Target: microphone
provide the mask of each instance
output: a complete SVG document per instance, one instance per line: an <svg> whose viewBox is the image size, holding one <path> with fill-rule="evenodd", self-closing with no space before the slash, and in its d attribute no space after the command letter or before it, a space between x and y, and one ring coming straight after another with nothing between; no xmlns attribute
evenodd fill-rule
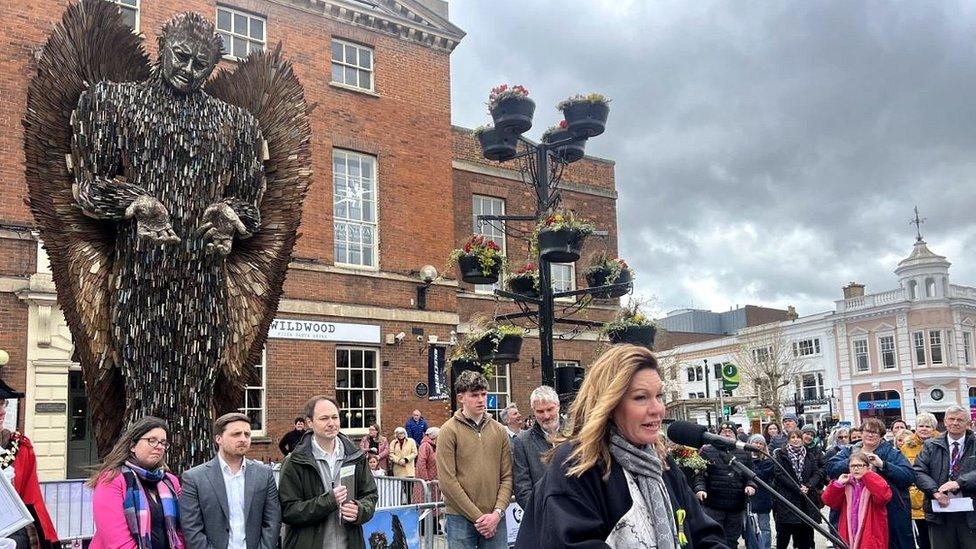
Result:
<svg viewBox="0 0 976 549"><path fill-rule="evenodd" d="M765 451L757 446L721 436L708 432L706 427L692 422L678 420L668 426L666 433L667 438L676 443L695 448L699 448L705 444L710 444L714 447L723 450L739 449L754 452L765 453Z"/></svg>

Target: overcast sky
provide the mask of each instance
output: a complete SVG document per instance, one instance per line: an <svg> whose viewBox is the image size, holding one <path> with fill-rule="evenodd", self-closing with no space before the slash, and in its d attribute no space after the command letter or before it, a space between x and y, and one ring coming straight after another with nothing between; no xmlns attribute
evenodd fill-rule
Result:
<svg viewBox="0 0 976 549"><path fill-rule="evenodd" d="M659 312L688 306L723 311L734 305L796 306L801 315L832 309L843 285L853 280L866 284L869 294L897 287L894 267L911 252L915 228L908 223L916 204L925 219L922 232L932 251L949 257L952 282L976 286L976 104L976 3L969 1L837 2L556 0L450 0L451 20L468 33L452 55L453 123L472 128L489 120L484 108L489 88L502 82L525 84L537 104L536 125L527 135L534 138L560 117L555 102L577 92L600 91L613 99L607 132L587 143L587 153L615 160L621 254L638 272L636 293L657 299Z"/></svg>

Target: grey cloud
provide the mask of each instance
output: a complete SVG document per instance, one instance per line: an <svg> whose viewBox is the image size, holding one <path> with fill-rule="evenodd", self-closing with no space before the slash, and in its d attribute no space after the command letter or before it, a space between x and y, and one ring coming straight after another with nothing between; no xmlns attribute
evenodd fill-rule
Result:
<svg viewBox="0 0 976 549"><path fill-rule="evenodd" d="M973 244L976 224L972 221L976 107L971 97L976 87L976 13L967 2L570 2L452 1L452 19L469 33L452 56L454 122L472 127L483 122L486 91L499 82L524 83L539 104L534 136L559 117L552 107L560 98L581 91L602 91L614 98L608 132L588 143L588 152L617 160L621 254L639 270L638 292L657 296L663 309L694 305L722 309L734 304L798 305L802 314L830 308L842 285L856 278L875 292L895 286L894 263L882 264L878 258L907 256L914 238L908 220L916 203L928 221L923 229L932 249L943 254L950 242ZM954 282L976 285L976 263L964 255L951 257ZM755 232L729 241L748 226ZM714 288L700 293L697 284Z"/></svg>

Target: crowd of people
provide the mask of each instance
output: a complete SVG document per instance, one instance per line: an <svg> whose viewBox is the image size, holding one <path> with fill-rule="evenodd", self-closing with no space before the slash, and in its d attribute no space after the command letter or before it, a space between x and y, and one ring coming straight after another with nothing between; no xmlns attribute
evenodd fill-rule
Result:
<svg viewBox="0 0 976 549"><path fill-rule="evenodd" d="M677 449L665 436L665 387L653 354L644 347L616 344L591 366L570 411L562 414L558 393L544 385L531 391L529 423L511 403L494 418L487 410L488 380L480 372L464 371L455 380L458 409L442 426L431 426L418 410L388 439L376 423L356 442L340 431L341 406L325 394L310 399L279 447L286 456L276 483L271 467L247 457L251 443L250 418L240 413L225 414L213 423L216 458L176 476L167 469L165 459L171 433L165 421L150 416L131 424L89 479L96 532L90 547L137 549L223 548L236 549L336 547L366 548L362 526L373 517L378 502L377 476L434 480L443 499L444 531L451 549L509 547L505 513L514 498L523 511L515 547L538 549L573 547L666 547L700 549L737 548L744 537L748 549L795 548L814 548L814 523L825 524L851 549L976 548L976 444L968 409L954 405L945 410L942 433L934 414L918 413L914 432L902 419L887 425L871 416L856 427L839 427L826 434L789 414L750 437L735 423L722 422L716 434L751 446L727 451L715 445L702 445L694 474L676 461ZM51 547L58 540L40 494L29 440L18 433L0 430L0 468L28 504L36 523L11 536L18 548ZM728 458L747 465L755 475L742 475ZM415 489L403 495L417 504L426 496Z"/></svg>

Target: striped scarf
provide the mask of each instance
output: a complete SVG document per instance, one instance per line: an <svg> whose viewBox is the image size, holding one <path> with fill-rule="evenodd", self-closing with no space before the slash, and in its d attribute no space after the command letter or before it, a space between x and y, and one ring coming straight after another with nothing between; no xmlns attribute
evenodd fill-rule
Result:
<svg viewBox="0 0 976 549"><path fill-rule="evenodd" d="M123 501L124 513L129 530L137 544L138 549L152 549L150 509L148 499L139 479L155 483L163 511L166 534L171 549L184 549L184 543L179 534L180 524L179 510L175 489L162 467L150 472L128 461L120 470L126 482L126 489Z"/></svg>
<svg viewBox="0 0 976 549"><path fill-rule="evenodd" d="M803 482L802 473L803 475L803 466L807 451L806 447L802 445L798 447L788 444L786 448L787 455L789 459L798 481Z"/></svg>

